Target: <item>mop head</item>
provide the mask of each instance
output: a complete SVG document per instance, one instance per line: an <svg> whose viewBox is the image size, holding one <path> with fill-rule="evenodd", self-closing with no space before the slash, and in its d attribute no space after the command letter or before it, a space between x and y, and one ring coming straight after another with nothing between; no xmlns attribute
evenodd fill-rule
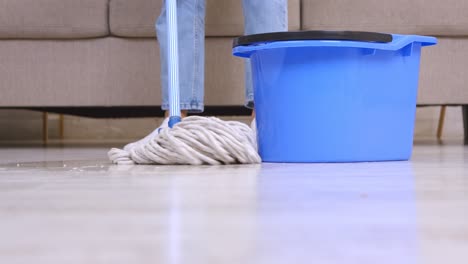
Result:
<svg viewBox="0 0 468 264"><path fill-rule="evenodd" d="M114 148L110 150L108 154L109 158L113 163L121 165L144 164L177 165L195 165L250 164L260 163L261 159L258 153L255 133L250 127L242 123L233 121L224 121L214 117L204 117L194 116L185 118L172 128L162 128L158 135L148 142L135 147L128 151Z"/></svg>

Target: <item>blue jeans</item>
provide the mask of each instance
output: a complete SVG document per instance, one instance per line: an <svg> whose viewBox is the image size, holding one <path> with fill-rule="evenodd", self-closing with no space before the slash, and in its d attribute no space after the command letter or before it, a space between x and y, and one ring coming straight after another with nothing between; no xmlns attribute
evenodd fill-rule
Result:
<svg viewBox="0 0 468 264"><path fill-rule="evenodd" d="M205 13L205 0L177 0L178 11L179 63L180 89L181 109L191 112L202 112L204 108L204 77ZM281 31L287 31L287 4L288 0L242 0L245 25L245 35L252 34ZM161 13L156 23L156 31L160 46L161 64L162 97L163 99L162 106L163 110L169 110L168 89L168 57L166 17L166 11L163 4ZM253 93L250 61L246 61L245 74L246 82L245 93L245 105L248 107L253 107Z"/></svg>

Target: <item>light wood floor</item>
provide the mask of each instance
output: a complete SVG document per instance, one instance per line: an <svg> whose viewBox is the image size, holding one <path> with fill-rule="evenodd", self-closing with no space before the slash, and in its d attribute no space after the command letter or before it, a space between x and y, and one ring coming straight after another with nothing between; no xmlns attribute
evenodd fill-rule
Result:
<svg viewBox="0 0 468 264"><path fill-rule="evenodd" d="M0 148L0 264L29 263L63 264L122 263L129 264L152 263L214 264L345 263L468 263L468 148L460 145L443 146L431 145L417 145L411 162L399 162L344 164L266 164L255 166L197 167L132 166L128 167L112 166L106 161L106 148Z"/></svg>

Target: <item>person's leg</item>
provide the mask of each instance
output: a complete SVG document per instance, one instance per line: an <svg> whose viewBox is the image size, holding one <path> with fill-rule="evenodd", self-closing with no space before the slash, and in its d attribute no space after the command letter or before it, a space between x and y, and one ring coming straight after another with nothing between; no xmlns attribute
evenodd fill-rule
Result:
<svg viewBox="0 0 468 264"><path fill-rule="evenodd" d="M245 27L245 35L273 32L286 31L288 30L288 21L287 8L288 0L243 0L243 8ZM246 60L245 67L245 106L252 109L254 105L254 98L252 80L250 60Z"/></svg>
<svg viewBox="0 0 468 264"><path fill-rule="evenodd" d="M178 22L179 64L179 72L180 96L182 113L182 117L186 116L188 112L202 112L204 108L204 50L205 32L204 28L205 16L205 0L177 0ZM146 137L136 142L128 144L123 148L129 152L133 147L147 142L153 138L158 134L160 129L168 126L167 110L169 109L168 88L168 38L166 20L166 10L164 4L160 15L155 25L160 49L161 65L162 105L162 109L166 111L166 118L161 125Z"/></svg>
<svg viewBox="0 0 468 264"><path fill-rule="evenodd" d="M181 109L190 112L202 112L204 108L204 54L205 32L205 0L177 0L179 56L179 74ZM166 20L166 12L164 4L161 13L156 23L156 29L158 41L160 45L162 98L163 98L162 106L163 110L169 110L168 89L168 38Z"/></svg>

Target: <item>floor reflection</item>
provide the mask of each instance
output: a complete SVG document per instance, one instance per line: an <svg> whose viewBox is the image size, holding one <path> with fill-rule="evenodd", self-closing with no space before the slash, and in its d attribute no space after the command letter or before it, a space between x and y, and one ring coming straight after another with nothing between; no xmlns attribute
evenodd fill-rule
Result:
<svg viewBox="0 0 468 264"><path fill-rule="evenodd" d="M351 258L353 263L416 263L418 259L418 226L413 166L411 162L360 163L350 164L270 164L238 166L114 166L105 161L76 161L53 161L34 163L8 164L1 173L15 172L18 176L26 178L32 174L40 176L36 181L42 184L41 191L45 192L62 186L61 201L53 201L55 207L60 208L62 203L78 207L85 211L87 205L77 199L77 192L86 187L87 201L95 201L92 205L94 210L114 208L129 213L118 220L120 224L130 226L139 217L133 212L151 216L158 224L158 229L147 229L153 236L152 243L157 244L158 259L165 263L208 263L241 263L349 263ZM126 201L110 206L108 201ZM66 177L67 184L56 179ZM95 215L96 219L103 216Z"/></svg>
<svg viewBox="0 0 468 264"><path fill-rule="evenodd" d="M257 193L257 244L260 252L276 252L275 259L279 263L299 261L313 255L313 259L319 263L349 263L350 258L355 263L416 263L418 244L414 180L412 164L408 162L395 162L389 163L323 164L312 164L302 165L264 164L258 178Z"/></svg>

